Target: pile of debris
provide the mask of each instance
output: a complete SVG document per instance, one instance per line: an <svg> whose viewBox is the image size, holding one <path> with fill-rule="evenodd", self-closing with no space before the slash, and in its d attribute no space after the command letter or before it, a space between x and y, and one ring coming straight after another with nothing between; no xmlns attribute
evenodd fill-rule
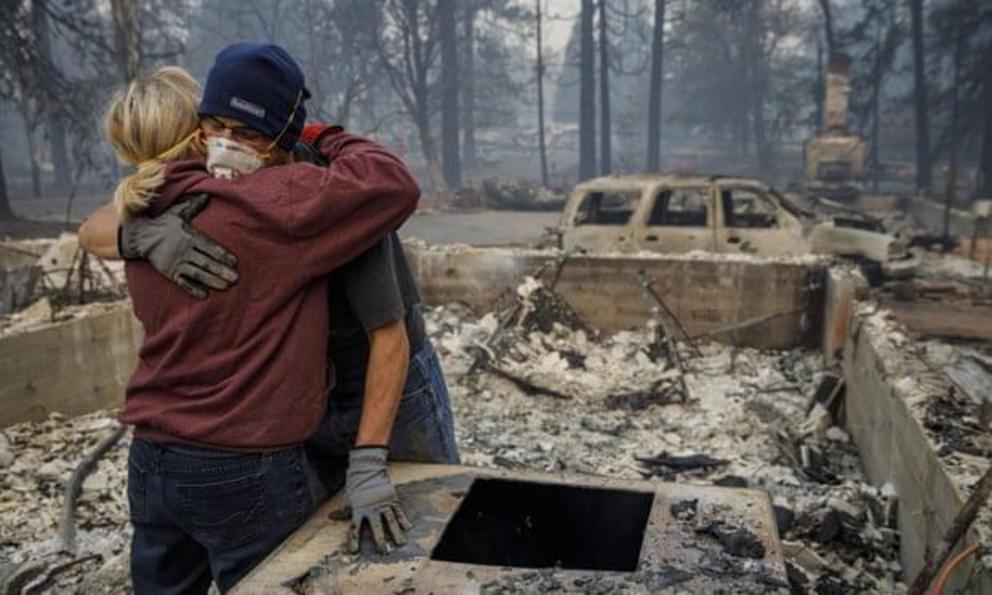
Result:
<svg viewBox="0 0 992 595"><path fill-rule="evenodd" d="M940 443L938 454L947 455L954 453L978 458L984 461L992 458L992 393L992 346L987 344L982 347L969 347L932 340L920 344L922 352L920 356L932 370L939 372L950 385L949 389L928 400L924 425Z"/></svg>
<svg viewBox="0 0 992 595"><path fill-rule="evenodd" d="M120 430L112 412L105 411L74 418L53 414L45 422L17 424L0 432L0 586L0 593L74 592L93 593L120 593L129 590L128 545L130 537L126 490L128 437L115 441L85 476L75 505L65 509L67 487L83 475L76 472L99 445Z"/></svg>
<svg viewBox="0 0 992 595"><path fill-rule="evenodd" d="M40 325L62 321L92 313L88 305L94 302L105 304L110 300L120 300L126 297L123 262L110 262L89 255L79 248L76 234L63 233L57 240L34 240L0 243L0 336L35 328ZM97 309L104 309L106 305L96 305Z"/></svg>
<svg viewBox="0 0 992 595"><path fill-rule="evenodd" d="M515 305L479 318L459 305L436 308L428 312L428 330L441 355L451 391L462 460L469 465L584 473L766 489L772 496L794 587L833 592L891 592L900 590L895 490L870 486L860 468L856 448L845 431L835 425L830 412L842 387L824 368L819 353L802 351L770 352L712 344L673 344L686 368L683 375L656 325L601 337L583 328L565 302L533 278L519 287Z"/></svg>

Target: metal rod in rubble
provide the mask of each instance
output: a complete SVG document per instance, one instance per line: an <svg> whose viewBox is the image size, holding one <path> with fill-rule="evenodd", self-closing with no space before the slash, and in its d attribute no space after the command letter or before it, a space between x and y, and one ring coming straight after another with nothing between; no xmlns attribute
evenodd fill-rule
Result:
<svg viewBox="0 0 992 595"><path fill-rule="evenodd" d="M696 355L701 356L702 354L692 336L681 320L654 289L653 285L654 281L646 276L642 269L638 274L642 289L650 295L654 300L676 324L682 334L685 341L689 344Z"/></svg>
<svg viewBox="0 0 992 595"><path fill-rule="evenodd" d="M669 361L677 367L680 373L679 380L682 397L682 402L686 402L690 400L690 393L685 379L686 373L686 368L672 334L665 321L663 316L655 316L656 320L661 327L664 334L667 348ZM642 290L641 295L643 300L648 293L653 296L657 302L661 299L652 291L643 271L639 271L639 284Z"/></svg>

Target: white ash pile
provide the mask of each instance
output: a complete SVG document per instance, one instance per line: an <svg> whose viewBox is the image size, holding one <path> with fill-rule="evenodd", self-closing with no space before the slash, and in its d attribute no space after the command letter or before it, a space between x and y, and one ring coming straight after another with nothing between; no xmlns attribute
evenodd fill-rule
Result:
<svg viewBox="0 0 992 595"><path fill-rule="evenodd" d="M802 592L899 592L898 535L894 528L895 497L890 491L873 488L861 472L855 448L846 432L833 424L831 412L840 401L818 353L802 351L773 352L711 344L699 345L698 355L686 344L677 345L687 370L684 379L689 401L682 403L681 372L670 362L656 326L601 337L587 330L565 301L533 279L528 279L519 287L514 304L479 318L460 305L444 306L427 311L428 331L441 355L452 395L458 441L466 465L573 472L763 488L772 495L794 586Z"/></svg>
<svg viewBox="0 0 992 595"><path fill-rule="evenodd" d="M53 414L45 422L17 424L0 432L0 593L78 592L83 593L121 593L129 590L128 547L130 537L126 490L128 435L102 456L84 481L73 512L76 530L74 554L63 551L65 543L58 537L65 489L78 466L118 426L113 413L105 411L74 418Z"/></svg>
<svg viewBox="0 0 992 595"><path fill-rule="evenodd" d="M509 177L485 178L478 191L481 206L492 209L516 210L561 211L564 207L567 197L564 193L540 186L523 178Z"/></svg>

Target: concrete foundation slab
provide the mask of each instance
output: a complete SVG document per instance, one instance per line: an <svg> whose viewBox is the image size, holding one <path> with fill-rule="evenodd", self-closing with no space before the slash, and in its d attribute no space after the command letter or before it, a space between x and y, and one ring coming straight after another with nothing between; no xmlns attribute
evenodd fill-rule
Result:
<svg viewBox="0 0 992 595"><path fill-rule="evenodd" d="M559 589L566 591L605 591L615 587L624 592L714 592L718 590L741 593L787 592L788 586L782 552L767 494L763 491L463 467L408 464L394 464L390 471L403 505L414 526L408 543L383 557L357 558L346 553L344 548L349 522L328 517L344 506L343 494L338 494L236 587L234 594L275 593L361 593L384 592L424 593L481 592L532 592ZM599 491L611 490L652 499L644 532L635 536L641 539L634 572L579 569L566 551L552 567L509 565L496 554L492 565L450 561L452 551L466 560L494 554L484 550L499 539L487 533L483 523L455 548L437 547L453 516L459 515L481 482L525 482L524 486ZM559 506L583 518L580 522L568 522L568 511L553 515L564 522L552 528L568 542L583 538L574 532L602 530L603 521L634 523L638 508L630 504L607 511L594 504L562 501ZM518 508L540 507L533 495L511 503ZM531 521L523 521L508 533L531 531ZM600 544L607 549L626 547L620 542ZM479 511L468 511L473 520Z"/></svg>

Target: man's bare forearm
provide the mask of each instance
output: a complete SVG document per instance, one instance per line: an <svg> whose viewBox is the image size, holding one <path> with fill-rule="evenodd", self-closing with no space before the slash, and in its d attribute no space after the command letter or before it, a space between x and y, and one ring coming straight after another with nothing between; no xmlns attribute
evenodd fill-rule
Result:
<svg viewBox="0 0 992 595"><path fill-rule="evenodd" d="M372 332L370 338L370 351L367 369L361 420L355 446L388 445L394 421L403 391L409 362L410 348L404 319L401 318Z"/></svg>
<svg viewBox="0 0 992 595"><path fill-rule="evenodd" d="M117 239L119 221L113 205L108 203L90 215L79 229L79 245L86 251L96 256L107 259L119 259Z"/></svg>

